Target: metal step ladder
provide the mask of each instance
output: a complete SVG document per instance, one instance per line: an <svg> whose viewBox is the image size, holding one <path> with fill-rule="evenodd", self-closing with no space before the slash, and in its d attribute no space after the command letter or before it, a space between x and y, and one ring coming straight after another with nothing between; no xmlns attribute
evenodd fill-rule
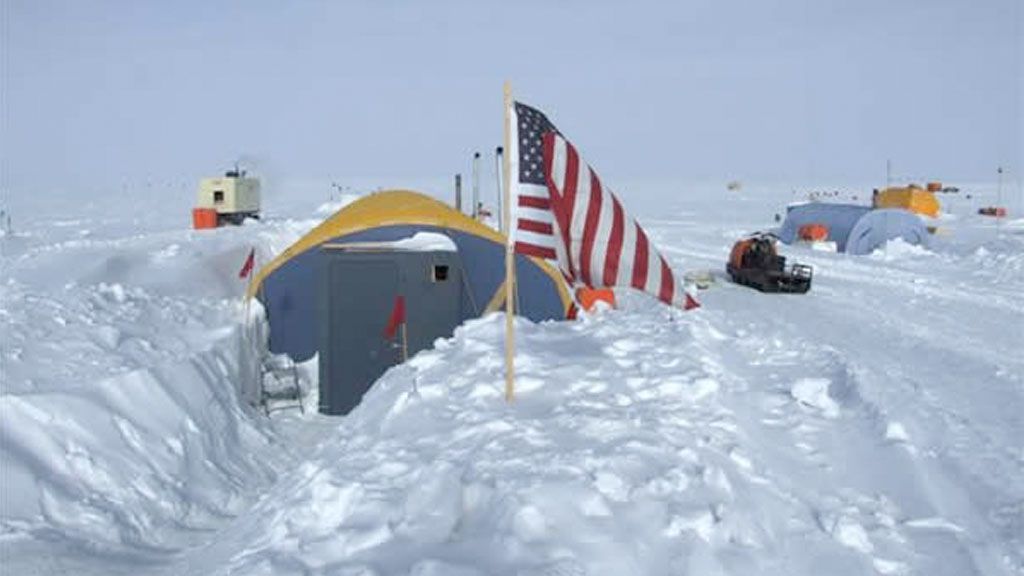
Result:
<svg viewBox="0 0 1024 576"><path fill-rule="evenodd" d="M261 363L260 390L260 403L268 417L274 411L297 408L304 414L303 391L297 367L294 361L286 355L266 355Z"/></svg>

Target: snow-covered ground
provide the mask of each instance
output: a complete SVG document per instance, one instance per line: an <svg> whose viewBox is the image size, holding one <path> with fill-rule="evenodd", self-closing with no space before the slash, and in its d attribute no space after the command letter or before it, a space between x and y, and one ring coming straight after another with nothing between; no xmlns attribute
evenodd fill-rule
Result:
<svg viewBox="0 0 1024 576"><path fill-rule="evenodd" d="M787 187L640 185L620 194L678 270L713 269L716 282L700 295L704 308L688 314L669 310L640 295L626 295L620 308L573 322L517 324L518 401L503 402L502 321L497 314L470 322L449 339L387 373L350 416L336 419L287 409L267 416L241 401L238 388L253 363L243 337L240 267L252 246L264 262L334 210L306 196L272 208L264 223L212 231L188 230L187 197L160 213L139 215L130 204L38 209L15 206L14 232L0 237L0 330L3 388L0 398L0 566L12 574L349 574L353 575L586 574L1024 574L1024 224L1018 192L1002 225L973 213L995 199L990 186L942 196L945 212L928 249L895 242L865 258L785 246L785 255L815 266L814 288L805 296L766 295L728 283L720 271L733 241L746 232L770 227L787 202L802 199Z"/></svg>

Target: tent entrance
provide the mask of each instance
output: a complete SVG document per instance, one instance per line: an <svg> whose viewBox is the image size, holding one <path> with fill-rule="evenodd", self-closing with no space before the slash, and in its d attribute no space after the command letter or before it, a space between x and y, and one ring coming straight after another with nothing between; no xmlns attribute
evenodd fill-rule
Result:
<svg viewBox="0 0 1024 576"><path fill-rule="evenodd" d="M358 251L325 248L320 282L321 294L319 380L319 409L322 414L344 415L356 407L374 382L389 368L401 362L403 355L401 331L396 338L388 339L384 334L398 296L403 296L405 303L408 355L430 347L438 337L449 337L466 316L463 312L463 273L456 254L446 252Z"/></svg>

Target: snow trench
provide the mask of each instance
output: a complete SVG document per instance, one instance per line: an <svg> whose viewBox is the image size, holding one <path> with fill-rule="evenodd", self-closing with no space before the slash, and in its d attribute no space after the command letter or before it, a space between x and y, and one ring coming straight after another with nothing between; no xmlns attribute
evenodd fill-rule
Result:
<svg viewBox="0 0 1024 576"><path fill-rule="evenodd" d="M0 397L0 429L5 445L0 457L3 478L1 531L6 542L38 536L77 546L113 553L134 549L172 553L201 539L202 532L243 510L254 494L277 478L268 447L275 439L260 419L247 416L234 388L240 377L241 334L237 329L212 348L186 359L134 371L70 389L6 394Z"/></svg>

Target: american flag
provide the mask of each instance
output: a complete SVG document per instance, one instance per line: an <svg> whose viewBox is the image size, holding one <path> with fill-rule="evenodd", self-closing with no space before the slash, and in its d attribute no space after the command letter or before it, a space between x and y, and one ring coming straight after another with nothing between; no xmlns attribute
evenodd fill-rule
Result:
<svg viewBox="0 0 1024 576"><path fill-rule="evenodd" d="M640 225L626 213L617 197L604 187L596 173L582 161L576 149L538 109L516 102L513 109L511 159L518 164L518 177L513 183L513 239L515 252L556 261L569 283L595 287L630 287L647 292L667 304L689 309L699 305L680 285L666 260L653 245Z"/></svg>
<svg viewBox="0 0 1024 576"><path fill-rule="evenodd" d="M550 260L557 259L554 231L555 222L544 172L543 145L543 134L558 132L542 112L517 102L514 109L512 145L517 148L518 153L510 152L512 161L518 160L518 181L513 183L514 210L513 215L515 219L514 234L516 252Z"/></svg>

